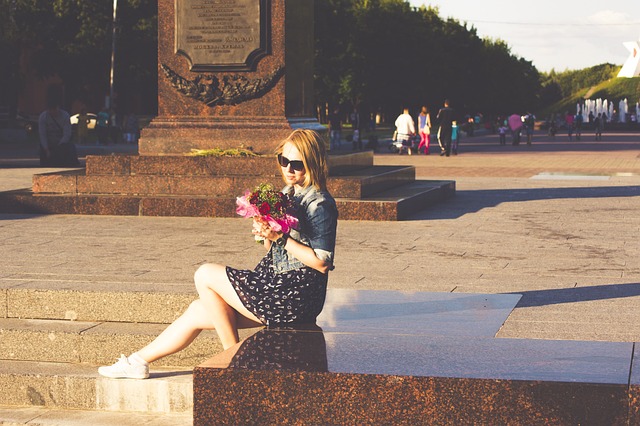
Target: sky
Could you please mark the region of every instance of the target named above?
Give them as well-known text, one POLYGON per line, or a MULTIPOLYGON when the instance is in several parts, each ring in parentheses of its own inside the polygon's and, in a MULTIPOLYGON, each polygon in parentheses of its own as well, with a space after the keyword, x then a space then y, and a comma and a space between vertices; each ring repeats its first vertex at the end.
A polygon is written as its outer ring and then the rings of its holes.
POLYGON ((577 70, 608 62, 617 65, 623 65, 630 56, 630 52, 622 43, 640 41, 640 0, 530 0, 526 1, 482 0, 409 0, 413 6, 432 6, 438 8, 440 17, 444 19, 451 17, 475 27, 480 38, 502 39, 510 48, 512 54, 530 61, 540 72, 573 70, 577 70))

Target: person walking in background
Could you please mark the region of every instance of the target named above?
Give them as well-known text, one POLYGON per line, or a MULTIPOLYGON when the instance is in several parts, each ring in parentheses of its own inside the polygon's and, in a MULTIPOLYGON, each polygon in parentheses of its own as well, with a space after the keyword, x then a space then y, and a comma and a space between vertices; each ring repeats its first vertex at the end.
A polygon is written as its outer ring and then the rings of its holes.
POLYGON ((357 109, 358 108, 354 108, 350 115, 350 120, 352 127, 353 132, 352 139, 352 150, 356 151, 357 149, 358 151, 362 150, 362 142, 360 129, 361 127, 360 115, 357 109))
POLYGON ((459 132, 458 131, 457 121, 454 120, 452 123, 452 131, 451 135, 452 145, 452 151, 453 155, 457 155, 458 153, 459 132))
POLYGON ((567 128, 568 136, 569 141, 572 141, 572 136, 574 129, 574 115, 568 111, 565 115, 565 120, 567 128))
POLYGON ((137 116, 133 112, 129 112, 125 117, 123 123, 123 131, 125 143, 129 144, 133 144, 137 143, 138 139, 139 131, 139 122, 137 116))
POLYGON ((499 141, 500 145, 506 145, 506 137, 507 127, 503 123, 499 125, 498 129, 499 137, 499 141))
POLYGON ((582 131, 583 119, 582 110, 580 110, 576 115, 574 120, 575 126, 575 131, 576 141, 580 141, 582 131))
POLYGON ((397 141, 402 143, 403 148, 406 145, 408 154, 410 155, 412 154, 411 145, 411 140, 415 133, 415 125, 413 119, 409 113, 409 110, 406 106, 403 110, 403 113, 399 115, 395 121, 395 124, 397 136, 397 141))
POLYGON ((339 149, 341 145, 341 132, 342 128, 341 121, 338 108, 335 108, 329 115, 328 120, 330 139, 330 149, 333 150, 339 149))
POLYGON ((78 120, 76 129, 76 133, 78 144, 84 144, 87 139, 88 135, 88 128, 89 118, 85 107, 82 107, 80 112, 78 115, 78 120))
POLYGON ((46 110, 41 113, 38 120, 40 162, 40 166, 74 166, 79 163, 76 152, 75 147, 71 142, 72 132, 69 112, 61 109, 62 101, 62 88, 56 85, 52 85, 47 89, 46 98, 46 110))
POLYGON ((96 125, 97 135, 97 140, 96 145, 107 145, 109 136, 109 115, 106 108, 103 108, 97 115, 96 125))
POLYGON ((428 109, 426 106, 422 106, 421 111, 418 117, 418 126, 420 138, 420 142, 418 146, 418 154, 423 146, 425 150, 425 155, 429 155, 430 142, 431 122, 430 114, 428 109))
POLYGON ((455 112, 450 106, 450 102, 447 98, 444 102, 444 106, 439 111, 437 115, 437 121, 439 125, 439 137, 441 142, 444 146, 444 153, 440 153, 450 157, 451 150, 452 138, 452 124, 454 120, 454 116, 455 112))
POLYGON ((110 138, 114 145, 119 143, 121 139, 122 135, 122 130, 118 121, 118 116, 115 111, 116 110, 112 109, 109 121, 110 127, 110 138))
POLYGON ((595 136, 595 140, 597 141, 601 141, 602 139, 602 133, 604 125, 604 121, 602 113, 598 113, 597 117, 596 117, 594 122, 595 136))
POLYGON ((526 133, 527 141, 527 145, 531 145, 532 143, 532 139, 534 131, 535 123, 535 115, 530 112, 528 112, 525 116, 524 124, 526 133))
POLYGON ((508 124, 512 134, 512 145, 514 146, 519 145, 520 141, 520 136, 523 124, 521 116, 517 114, 512 114, 508 119, 508 124))
POLYGON ((207 263, 200 266, 194 274, 195 286, 199 297, 188 306, 184 313, 149 344, 128 356, 122 355, 115 364, 98 368, 99 375, 111 378, 145 379, 149 377, 149 363, 179 351, 190 345, 202 330, 215 330, 225 350, 239 342, 238 329, 262 326, 274 327, 298 324, 314 324, 324 305, 329 274, 334 268, 334 257, 338 212, 335 201, 326 188, 328 169, 324 143, 320 135, 309 129, 299 129, 292 132, 276 149, 278 168, 285 185, 283 193, 290 197, 296 208, 299 225, 288 234, 274 228, 263 218, 254 218, 252 233, 263 240, 264 248, 267 252, 254 270, 242 270, 218 264, 207 263))

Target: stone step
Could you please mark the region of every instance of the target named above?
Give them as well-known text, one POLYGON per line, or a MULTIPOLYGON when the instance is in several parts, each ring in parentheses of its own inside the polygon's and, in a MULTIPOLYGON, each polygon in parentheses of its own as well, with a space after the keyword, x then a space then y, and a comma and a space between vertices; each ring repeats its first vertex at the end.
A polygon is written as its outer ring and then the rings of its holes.
POLYGON ((146 380, 118 379, 105 378, 98 375, 95 365, 5 360, 0 363, 0 406, 37 407, 47 409, 112 411, 151 413, 181 413, 189 416, 193 408, 192 375, 191 370, 152 368, 150 378, 146 380))
MULTIPOLYGON (((0 360, 53 362, 60 363, 79 363, 97 365, 109 365, 115 362, 120 354, 129 354, 147 344, 167 327, 163 324, 139 324, 125 323, 24 319, 6 318, 0 320, 0 360)), ((153 366, 192 367, 223 350, 215 331, 205 331, 188 347, 182 351, 157 361, 153 366)), ((257 330, 241 330, 240 337, 249 335, 257 330)))
MULTIPOLYGON (((223 176, 233 175, 238 176, 253 175, 257 176, 274 174, 277 170, 275 156, 239 157, 169 156, 121 155, 99 156, 89 155, 86 158, 86 172, 87 176, 102 175, 155 175, 210 176, 214 175, 223 176)), ((364 151, 360 152, 329 155, 327 160, 330 173, 338 172, 345 169, 349 169, 373 166, 373 151, 364 151)))
POLYGON ((22 407, 0 406, 0 425, 7 426, 124 426, 134 425, 139 426, 189 426, 193 424, 192 413, 157 413, 109 412, 90 410, 71 410, 53 409, 38 407, 22 407))
POLYGON ((246 190, 252 189, 261 183, 271 183, 276 189, 283 186, 281 177, 274 174, 268 175, 227 176, 169 175, 85 175, 83 170, 68 171, 34 175, 32 191, 36 194, 106 195, 161 196, 176 196, 231 197, 240 196, 246 190))
MULTIPOLYGON (((100 215, 203 217, 237 217, 235 210, 235 197, 167 196, 161 197, 120 195, 111 195, 35 194, 29 190, 0 192, 0 212, 22 214, 75 214, 100 215)), ((341 220, 353 220, 395 221, 404 219, 413 213, 436 205, 443 200, 455 194, 455 181, 415 181, 361 199, 351 198, 336 198, 341 220)))
POLYGON ((196 297, 191 285, 183 290, 177 289, 172 290, 166 289, 167 285, 125 282, 116 283, 112 281, 94 283, 85 281, 39 282, 30 282, 27 277, 26 282, 20 280, 21 285, 15 286, 10 282, 6 283, 6 288, 0 289, 0 317, 23 319, 43 319, 94 322, 110 322, 168 324, 174 321, 196 297), (154 287, 163 287, 154 291, 154 287))
POLYGON ((397 221, 405 219, 418 212, 436 205, 446 199, 455 195, 455 181, 435 181, 419 180, 378 193, 372 196, 360 199, 336 199, 339 212, 341 219, 358 220, 397 221))
POLYGON ((402 166, 375 166, 371 167, 353 170, 344 170, 333 175, 328 179, 327 186, 330 193, 336 198, 345 198, 360 199, 375 195, 381 192, 407 184, 415 181, 415 168, 412 166, 408 167, 402 166))
MULTIPOLYGON (((211 175, 156 175, 142 174, 120 175, 87 175, 80 169, 67 171, 34 175, 32 190, 35 194, 127 195, 144 196, 184 196, 233 197, 239 196, 246 190, 250 190, 262 183, 270 183, 276 188, 281 188, 283 184, 281 177, 273 173, 261 175, 229 175, 225 176, 211 175)), ((328 188, 335 198, 362 198, 415 180, 415 168, 404 166, 377 166, 373 167, 345 170, 329 178, 328 188)))

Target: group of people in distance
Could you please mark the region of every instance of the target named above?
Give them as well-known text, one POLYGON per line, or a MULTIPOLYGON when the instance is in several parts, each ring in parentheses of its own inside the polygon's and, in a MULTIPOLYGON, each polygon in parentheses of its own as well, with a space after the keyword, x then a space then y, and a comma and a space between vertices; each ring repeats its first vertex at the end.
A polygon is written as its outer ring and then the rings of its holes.
MULTIPOLYGON (((575 140, 580 141, 582 134, 583 126, 585 122, 585 118, 581 110, 574 115, 569 111, 567 111, 563 118, 554 114, 547 120, 548 132, 548 136, 554 138, 561 126, 565 126, 566 128, 569 141, 572 141, 575 134, 575 140)), ((598 113, 597 116, 591 111, 587 116, 587 125, 593 129, 596 141, 602 140, 602 134, 607 118, 606 113, 598 113)))
MULTIPOLYGON (((395 122, 395 130, 393 139, 400 147, 399 152, 401 153, 405 149, 410 156, 415 148, 417 154, 423 149, 425 155, 429 155, 431 136, 434 124, 431 118, 431 114, 426 106, 423 106, 417 118, 418 130, 417 133, 413 117, 409 113, 409 109, 405 107, 402 114, 398 116, 395 122), (413 140, 416 135, 419 135, 420 141, 416 148, 413 140)), ((435 118, 435 122, 438 126, 437 139, 441 149, 441 156, 457 155, 458 149, 458 129, 454 110, 447 99, 439 110, 435 118)))

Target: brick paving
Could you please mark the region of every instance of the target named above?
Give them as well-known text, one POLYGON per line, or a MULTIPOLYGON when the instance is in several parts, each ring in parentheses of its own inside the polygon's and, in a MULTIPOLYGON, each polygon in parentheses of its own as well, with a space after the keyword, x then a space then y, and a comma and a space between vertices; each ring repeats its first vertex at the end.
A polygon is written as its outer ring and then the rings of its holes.
MULTIPOLYGON (((452 157, 380 154, 375 157, 376 164, 415 164, 418 178, 444 178, 457 180, 457 197, 398 222, 340 221, 335 268, 329 281, 333 288, 474 293, 521 293, 522 298, 497 335, 501 337, 621 341, 640 342, 640 136, 634 133, 607 134, 602 144, 587 140, 569 143, 557 135, 555 142, 537 134, 533 146, 497 146, 497 136, 480 136, 462 140, 459 155, 452 157)), ((252 267, 262 254, 251 241, 250 224, 240 219, 0 215, 0 256, 3 260, 0 286, 42 286, 70 288, 86 285, 125 289, 148 288, 192 288, 192 275, 197 265, 208 260, 240 267, 252 267)), ((0 157, 0 190, 29 187, 32 173, 44 172, 0 157)))

